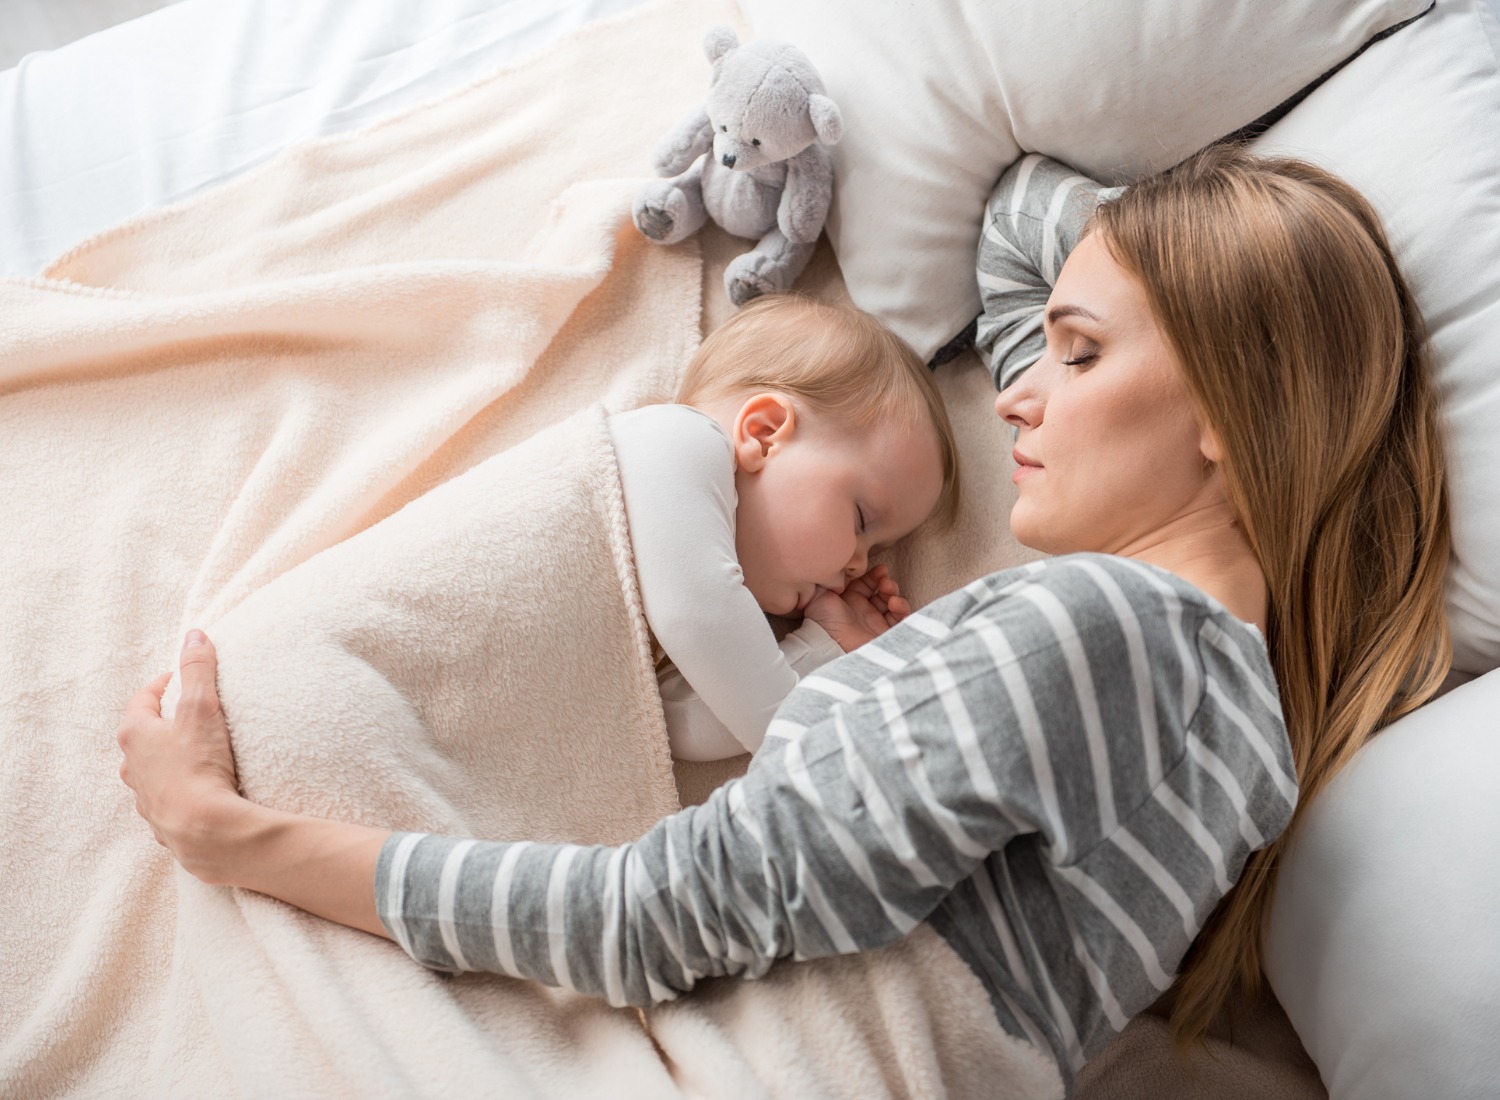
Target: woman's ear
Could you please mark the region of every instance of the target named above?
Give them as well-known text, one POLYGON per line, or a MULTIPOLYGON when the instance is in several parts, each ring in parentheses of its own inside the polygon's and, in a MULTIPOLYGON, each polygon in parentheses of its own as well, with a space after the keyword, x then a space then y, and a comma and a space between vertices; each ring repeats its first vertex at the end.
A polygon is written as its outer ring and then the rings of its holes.
POLYGON ((1200 439, 1200 451, 1204 458, 1206 463, 1218 464, 1222 462, 1225 454, 1223 443, 1218 434, 1212 427, 1205 425, 1201 428, 1200 439))
POLYGON ((788 441, 796 427, 796 412, 791 400, 781 393, 764 392, 752 396, 743 403, 734 421, 733 442, 737 468, 750 472, 758 472, 765 464, 775 447, 788 441))

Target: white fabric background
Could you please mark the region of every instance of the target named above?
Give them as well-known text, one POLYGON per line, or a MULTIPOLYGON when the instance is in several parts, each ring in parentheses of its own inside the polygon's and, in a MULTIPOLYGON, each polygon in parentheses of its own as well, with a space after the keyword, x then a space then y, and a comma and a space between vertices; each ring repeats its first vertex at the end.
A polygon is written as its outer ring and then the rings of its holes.
POLYGON ((626 11, 643 0, 360 0, 353 4, 302 0, 187 0, 51 51, 29 55, 0 78, 0 275, 32 275, 77 243, 141 211, 169 203, 262 162, 295 141, 342 130, 474 79, 500 63, 525 57, 582 23, 626 11))

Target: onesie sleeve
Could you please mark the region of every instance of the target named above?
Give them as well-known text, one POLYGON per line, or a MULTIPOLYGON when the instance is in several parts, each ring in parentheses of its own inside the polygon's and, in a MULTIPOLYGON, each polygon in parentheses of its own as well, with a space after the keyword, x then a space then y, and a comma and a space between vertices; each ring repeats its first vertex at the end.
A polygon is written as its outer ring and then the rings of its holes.
POLYGON ((618 459, 631 540, 646 618, 656 640, 705 705, 740 746, 726 756, 757 749, 774 712, 798 681, 798 675, 782 652, 761 608, 745 585, 735 546, 734 460, 730 439, 719 424, 702 412, 684 405, 655 405, 612 416, 609 424, 618 459))
POLYGON ((976 329, 975 347, 989 367, 998 389, 1004 389, 1040 357, 1045 347, 1042 316, 1057 275, 1099 203, 1118 196, 1124 188, 1106 188, 1062 164, 1038 154, 1029 154, 1012 165, 1002 176, 987 205, 977 262, 977 275, 983 310, 976 329))
MULTIPOLYGON (((658 687, 662 702, 672 756, 677 760, 694 761, 719 760, 742 754, 747 749, 718 718, 674 664, 667 662, 657 672, 658 687)), ((843 650, 819 624, 808 618, 778 642, 781 652, 800 679, 843 654, 843 650)))

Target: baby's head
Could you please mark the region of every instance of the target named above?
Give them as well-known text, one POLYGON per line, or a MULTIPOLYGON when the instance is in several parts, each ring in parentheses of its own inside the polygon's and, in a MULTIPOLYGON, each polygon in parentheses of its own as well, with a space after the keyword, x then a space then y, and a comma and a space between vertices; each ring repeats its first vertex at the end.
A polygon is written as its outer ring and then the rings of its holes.
POLYGON ((854 308, 785 294, 759 297, 706 338, 688 368, 676 399, 713 415, 730 434, 736 458, 736 542, 745 583, 765 611, 785 615, 800 612, 821 588, 838 590, 869 568, 869 556, 909 533, 934 512, 945 526, 956 514, 958 491, 957 449, 944 406, 925 365, 911 347, 872 316, 854 308))

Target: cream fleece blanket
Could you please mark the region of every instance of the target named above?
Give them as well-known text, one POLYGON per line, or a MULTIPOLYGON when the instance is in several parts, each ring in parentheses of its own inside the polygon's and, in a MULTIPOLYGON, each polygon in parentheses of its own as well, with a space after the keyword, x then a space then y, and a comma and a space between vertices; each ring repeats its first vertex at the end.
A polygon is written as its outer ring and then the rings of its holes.
POLYGON ((219 692, 236 742, 240 780, 248 797, 283 808, 383 826, 483 837, 619 843, 633 838, 677 804, 648 638, 637 590, 618 471, 602 407, 593 406, 548 427, 423 495, 383 521, 311 558, 257 590, 210 627, 220 658, 219 692))
POLYGON ((126 697, 174 661, 182 628, 206 624, 221 646, 224 691, 247 787, 266 802, 394 826, 612 841, 639 832, 676 804, 601 410, 667 397, 700 332, 701 261, 694 246, 649 246, 628 225, 627 206, 656 140, 702 92, 708 73, 697 42, 707 24, 740 21, 720 0, 664 0, 584 30, 525 64, 372 128, 298 148, 241 180, 88 242, 37 279, 0 283, 0 506, 8 522, 0 563, 8 594, 0 609, 0 826, 6 838, 0 911, 0 1094, 7 1096, 525 1097, 1054 1096, 1060 1091, 1048 1059, 999 1033, 977 981, 930 930, 878 954, 780 968, 761 983, 726 982, 646 1016, 504 978, 430 974, 385 941, 319 921, 263 897, 204 885, 178 871, 134 814, 112 736, 126 697))

